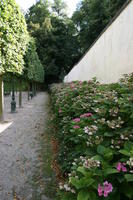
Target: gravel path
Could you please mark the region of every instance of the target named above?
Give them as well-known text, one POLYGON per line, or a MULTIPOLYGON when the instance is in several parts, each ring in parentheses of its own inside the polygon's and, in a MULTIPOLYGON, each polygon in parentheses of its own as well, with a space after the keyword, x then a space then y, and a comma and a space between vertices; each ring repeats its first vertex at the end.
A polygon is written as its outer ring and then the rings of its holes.
MULTIPOLYGON (((5 119, 13 122, 7 129, 0 133, 0 200, 13 200, 17 199, 22 200, 32 200, 34 199, 33 195, 34 191, 30 183, 34 172, 39 164, 39 152, 40 146, 39 142, 37 138, 39 135, 44 134, 45 123, 47 116, 47 105, 48 97, 47 93, 40 93, 33 99, 27 102, 25 92, 23 95, 24 100, 22 109, 18 109, 18 112, 14 114, 10 114, 10 97, 5 97, 5 119)), ((48 200, 48 198, 43 195, 40 200, 48 200)))

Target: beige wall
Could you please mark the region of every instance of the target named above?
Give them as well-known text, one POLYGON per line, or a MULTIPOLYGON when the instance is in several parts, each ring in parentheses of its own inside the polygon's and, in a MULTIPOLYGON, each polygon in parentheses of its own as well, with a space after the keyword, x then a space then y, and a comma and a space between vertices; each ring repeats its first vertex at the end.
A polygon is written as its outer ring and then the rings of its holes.
POLYGON ((87 53, 81 60, 77 65, 75 65, 68 75, 67 75, 63 81, 68 82, 76 80, 88 80, 94 77, 98 77, 97 78, 100 82, 105 83, 115 82, 119 80, 119 79, 123 74, 133 72, 133 0, 132 0, 124 10, 102 35, 87 53))

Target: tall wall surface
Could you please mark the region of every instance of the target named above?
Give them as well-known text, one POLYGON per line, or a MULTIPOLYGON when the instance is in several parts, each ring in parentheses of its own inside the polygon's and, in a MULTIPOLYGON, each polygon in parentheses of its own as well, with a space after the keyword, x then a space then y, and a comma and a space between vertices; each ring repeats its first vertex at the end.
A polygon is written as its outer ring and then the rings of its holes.
POLYGON ((73 68, 67 76, 65 77, 64 82, 69 82, 77 80, 83 81, 92 79, 93 77, 97 77, 98 80, 102 83, 107 83, 116 82, 120 79, 123 74, 125 74, 133 72, 133 0, 131 0, 125 7, 115 20, 114 20, 102 34, 100 37, 92 46, 79 62, 73 68))

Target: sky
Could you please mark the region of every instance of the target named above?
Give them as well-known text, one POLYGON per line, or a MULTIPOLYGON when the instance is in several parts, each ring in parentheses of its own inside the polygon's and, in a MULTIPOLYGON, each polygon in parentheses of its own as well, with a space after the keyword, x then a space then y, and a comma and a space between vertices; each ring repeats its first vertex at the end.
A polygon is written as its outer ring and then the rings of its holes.
MULTIPOLYGON (((34 4, 35 4, 36 0, 16 0, 16 1, 20 6, 22 9, 26 11, 26 10, 34 4)), ((68 6, 68 15, 71 16, 73 12, 76 8, 76 4, 80 1, 78 0, 64 0, 68 6)))

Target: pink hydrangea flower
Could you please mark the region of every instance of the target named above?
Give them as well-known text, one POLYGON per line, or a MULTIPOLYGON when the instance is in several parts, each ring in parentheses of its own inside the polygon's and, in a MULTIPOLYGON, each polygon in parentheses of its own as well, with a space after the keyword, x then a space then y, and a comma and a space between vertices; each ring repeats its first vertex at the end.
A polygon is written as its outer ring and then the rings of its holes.
POLYGON ((81 127, 76 125, 72 127, 75 129, 79 129, 81 127))
POLYGON ((126 163, 124 163, 118 162, 116 167, 119 172, 122 171, 123 172, 127 172, 126 163))
POLYGON ((60 108, 58 112, 61 113, 62 111, 60 108))
POLYGON ((109 193, 111 193, 113 189, 112 184, 107 182, 106 180, 104 183, 104 197, 107 197, 109 193))
POLYGON ((127 168, 125 167, 126 163, 123 163, 122 167, 122 171, 125 172, 127 172, 127 168))
POLYGON ((116 167, 119 172, 121 171, 121 163, 119 161, 117 164, 117 167, 116 167))
POLYGON ((92 113, 86 113, 82 115, 81 114, 80 118, 85 118, 93 116, 92 115, 92 113))
POLYGON ((103 188, 99 183, 98 188, 98 195, 101 196, 103 195, 103 188))
POLYGON ((109 193, 111 193, 113 189, 112 184, 107 182, 106 180, 103 184, 103 185, 102 187, 99 183, 98 186, 98 195, 101 196, 108 197, 109 193))
POLYGON ((70 85, 71 90, 72 89, 76 86, 72 83, 70 85))
POLYGON ((76 118, 72 120, 74 121, 72 122, 80 122, 80 118, 76 118))

